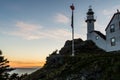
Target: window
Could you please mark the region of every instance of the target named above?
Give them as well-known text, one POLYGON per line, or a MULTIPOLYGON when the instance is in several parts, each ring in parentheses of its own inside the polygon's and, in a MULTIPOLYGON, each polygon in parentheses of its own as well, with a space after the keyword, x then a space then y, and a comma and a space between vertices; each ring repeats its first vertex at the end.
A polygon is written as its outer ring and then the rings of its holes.
POLYGON ((100 37, 96 36, 96 40, 100 39, 98 38, 100 37))
POLYGON ((115 46, 116 41, 114 37, 112 38, 111 39, 111 46, 115 46))
POLYGON ((120 27, 120 21, 119 23, 119 29, 120 27))
POLYGON ((119 19, 119 14, 117 17, 118 21, 119 19))
POLYGON ((115 32, 115 25, 113 23, 110 27, 110 32, 112 32, 110 33, 115 32))

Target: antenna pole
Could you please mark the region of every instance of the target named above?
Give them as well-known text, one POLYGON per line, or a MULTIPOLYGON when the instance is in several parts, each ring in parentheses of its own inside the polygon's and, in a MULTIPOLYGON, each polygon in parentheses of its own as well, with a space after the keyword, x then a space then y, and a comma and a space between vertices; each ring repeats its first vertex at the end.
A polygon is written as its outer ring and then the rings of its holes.
POLYGON ((74 8, 75 10, 73 3, 70 7, 72 11, 72 16, 71 21, 72 33, 72 56, 76 55, 74 53, 74 8))

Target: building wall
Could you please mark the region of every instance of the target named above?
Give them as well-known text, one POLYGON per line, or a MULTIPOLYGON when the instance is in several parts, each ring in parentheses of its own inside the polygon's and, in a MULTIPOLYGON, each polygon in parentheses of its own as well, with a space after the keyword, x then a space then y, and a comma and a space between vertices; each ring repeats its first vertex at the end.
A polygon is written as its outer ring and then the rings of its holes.
POLYGON ((86 40, 91 40, 100 48, 106 51, 106 41, 97 34, 98 33, 93 32, 88 34, 87 33, 88 39, 86 40))
POLYGON ((94 31, 94 21, 90 21, 92 22, 87 22, 87 33, 91 33, 89 32, 94 31))
POLYGON ((108 27, 106 31, 106 42, 107 46, 106 51, 108 52, 112 51, 116 51, 120 50, 120 25, 119 27, 120 23, 119 25, 120 20, 120 16, 118 13, 117 16, 116 14, 108 27), (110 27, 113 23, 115 27, 115 32, 110 33, 112 32, 110 32, 110 27), (111 43, 111 38, 115 38, 115 46, 112 46, 111 43))
MULTIPOLYGON (((95 20, 94 18, 94 14, 93 12, 91 16, 91 14, 87 14, 87 21, 86 19, 87 25, 87 40, 91 40, 95 42, 97 46, 103 49, 108 52, 113 51, 120 51, 120 13, 117 9, 117 13, 114 14, 108 26, 107 25, 106 34, 106 40, 100 37, 97 33, 91 31, 94 31, 94 24, 95 20), (111 26, 113 23, 115 27, 115 31, 114 32, 110 32, 111 26), (111 39, 114 38, 115 38, 115 45, 111 44, 111 39), (95 38, 99 37, 98 38, 98 39, 95 38)), ((88 13, 91 13, 91 9, 90 10, 89 8, 88 13)))

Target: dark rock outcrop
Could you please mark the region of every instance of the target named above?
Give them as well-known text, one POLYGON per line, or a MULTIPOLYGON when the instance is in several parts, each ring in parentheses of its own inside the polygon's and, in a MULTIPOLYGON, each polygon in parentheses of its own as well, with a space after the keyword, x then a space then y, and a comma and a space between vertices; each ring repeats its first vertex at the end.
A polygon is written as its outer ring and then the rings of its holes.
POLYGON ((35 72, 26 77, 24 80, 119 80, 120 78, 120 52, 115 53, 108 53, 101 49, 96 46, 94 42, 90 41, 84 41, 80 39, 75 39, 75 54, 77 55, 73 56, 75 57, 71 56, 71 42, 70 40, 66 41, 66 42, 63 48, 57 54, 57 51, 55 51, 50 55, 46 58, 46 63, 43 67, 42 69, 38 70, 35 72))
MULTIPOLYGON (((75 39, 74 42, 75 46, 74 44, 75 50, 75 54, 77 55, 84 52, 85 53, 92 53, 98 51, 98 52, 101 51, 105 51, 97 47, 95 43, 94 42, 90 40, 84 41, 81 39, 75 39)), ((72 53, 72 40, 68 40, 67 42, 66 40, 64 47, 60 49, 62 50, 59 51, 59 54, 64 55, 71 55, 72 53)))

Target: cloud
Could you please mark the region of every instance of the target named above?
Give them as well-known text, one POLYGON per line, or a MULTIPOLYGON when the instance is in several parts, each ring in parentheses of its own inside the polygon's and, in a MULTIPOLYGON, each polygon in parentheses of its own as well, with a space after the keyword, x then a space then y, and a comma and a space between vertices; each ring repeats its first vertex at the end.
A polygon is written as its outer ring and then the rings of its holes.
POLYGON ((105 9, 101 12, 105 15, 110 15, 114 13, 114 10, 109 10, 105 9))
POLYGON ((55 20, 56 22, 60 23, 64 23, 64 24, 69 22, 69 18, 63 14, 59 13, 57 15, 56 13, 55 20))
MULTIPOLYGON (((7 34, 15 36, 20 37, 27 40, 44 39, 42 38, 49 39, 66 39, 71 38, 70 35, 71 37, 71 32, 67 30, 63 29, 49 29, 49 30, 44 28, 44 27, 40 25, 30 24, 20 21, 18 22, 16 22, 15 26, 15 30, 10 32, 6 32, 7 34)), ((79 35, 80 34, 75 34, 75 37, 78 37, 79 35)))
MULTIPOLYGON (((58 39, 67 39, 71 38, 71 32, 67 30, 63 29, 55 29, 57 30, 52 30, 48 31, 48 30, 44 32, 48 32, 45 34, 43 35, 45 35, 49 38, 58 39)), ((78 36, 80 35, 75 33, 75 37, 80 37, 78 36)))
POLYGON ((25 22, 16 22, 16 26, 21 30, 24 32, 25 31, 35 31, 40 28, 43 28, 40 26, 38 27, 37 25, 24 23, 25 22))
POLYGON ((120 9, 120 5, 116 5, 118 6, 111 7, 113 8, 105 9, 102 11, 103 15, 108 15, 108 16, 116 12, 118 8, 119 9, 120 9))
POLYGON ((16 22, 15 26, 16 30, 8 33, 8 34, 21 37, 28 40, 37 39, 41 38, 40 37, 40 35, 39 37, 37 33, 38 31, 38 30, 42 28, 42 26, 33 24, 29 24, 21 21, 17 21, 19 22, 16 22))

